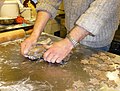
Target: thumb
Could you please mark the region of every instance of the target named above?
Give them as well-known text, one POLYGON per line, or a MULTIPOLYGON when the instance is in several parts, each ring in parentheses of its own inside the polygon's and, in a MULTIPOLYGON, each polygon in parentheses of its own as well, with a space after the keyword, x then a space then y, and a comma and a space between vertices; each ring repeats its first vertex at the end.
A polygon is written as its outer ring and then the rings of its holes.
POLYGON ((24 55, 28 54, 28 53, 32 47, 31 45, 26 45, 24 49, 24 55))
POLYGON ((24 55, 28 54, 29 50, 27 49, 24 50, 24 55))
POLYGON ((49 49, 52 45, 43 44, 43 48, 44 47, 47 49, 49 49))

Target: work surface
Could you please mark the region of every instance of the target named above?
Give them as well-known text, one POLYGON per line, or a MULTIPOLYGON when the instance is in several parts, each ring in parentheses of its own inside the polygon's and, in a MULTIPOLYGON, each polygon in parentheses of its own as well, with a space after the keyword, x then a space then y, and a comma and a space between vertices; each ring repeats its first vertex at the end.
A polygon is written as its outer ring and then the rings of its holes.
MULTIPOLYGON (((120 91, 120 71, 119 73, 120 67, 120 56, 115 55, 110 53, 98 51, 93 50, 83 46, 80 46, 75 49, 74 50, 74 54, 72 54, 68 62, 62 65, 58 64, 55 64, 47 63, 43 61, 31 61, 23 57, 20 53, 20 44, 22 40, 22 39, 18 40, 4 43, 0 45, 0 91, 111 91, 109 90, 116 91, 120 91)), ((60 40, 59 39, 59 38, 45 34, 43 34, 40 40, 43 40, 49 37, 50 38, 54 41, 60 40)))

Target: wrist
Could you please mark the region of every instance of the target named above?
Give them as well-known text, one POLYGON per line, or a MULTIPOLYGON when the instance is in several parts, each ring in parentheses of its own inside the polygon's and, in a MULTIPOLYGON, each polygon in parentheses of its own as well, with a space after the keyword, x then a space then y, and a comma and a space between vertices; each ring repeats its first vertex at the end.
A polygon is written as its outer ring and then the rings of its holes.
POLYGON ((31 38, 32 36, 32 38, 37 40, 38 39, 40 35, 40 31, 36 31, 38 30, 35 31, 34 30, 30 36, 31 38))
POLYGON ((68 38, 63 39, 67 42, 66 43, 70 49, 73 49, 74 47, 72 43, 70 42, 68 38))
POLYGON ((73 48, 77 46, 78 45, 80 44, 71 36, 72 35, 67 34, 66 38, 70 41, 73 47, 73 48))
POLYGON ((35 44, 37 42, 38 38, 38 37, 31 35, 29 37, 35 44))

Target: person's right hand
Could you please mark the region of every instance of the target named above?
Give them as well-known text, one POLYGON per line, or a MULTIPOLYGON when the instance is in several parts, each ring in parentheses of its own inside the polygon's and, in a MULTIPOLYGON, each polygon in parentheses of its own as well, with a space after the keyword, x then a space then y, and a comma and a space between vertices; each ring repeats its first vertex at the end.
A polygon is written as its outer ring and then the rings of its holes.
POLYGON ((37 41, 37 39, 33 36, 31 36, 29 37, 22 42, 21 45, 21 54, 24 56, 28 53, 31 48, 37 41))

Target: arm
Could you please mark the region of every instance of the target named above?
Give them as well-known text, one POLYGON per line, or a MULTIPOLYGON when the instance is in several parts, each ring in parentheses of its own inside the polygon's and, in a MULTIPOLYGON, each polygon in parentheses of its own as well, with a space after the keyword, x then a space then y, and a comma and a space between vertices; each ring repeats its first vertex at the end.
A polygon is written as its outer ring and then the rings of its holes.
POLYGON ((39 36, 43 30, 45 26, 51 15, 49 13, 41 11, 39 11, 34 25, 32 34, 26 39, 21 43, 21 54, 23 55, 27 54, 29 50, 32 46, 33 45, 38 41, 36 40, 40 37, 39 36))
POLYGON ((23 55, 27 54, 29 50, 32 46, 33 45, 34 45, 39 37, 39 36, 43 30, 46 24, 51 17, 55 17, 55 14, 53 13, 57 12, 58 5, 59 5, 61 1, 59 0, 54 0, 54 3, 53 0, 40 0, 37 6, 37 12, 38 10, 37 18, 34 25, 32 34, 26 39, 21 44, 21 54, 23 55))
MULTIPOLYGON (((110 19, 115 15, 113 14, 119 12, 119 10, 120 6, 119 8, 120 3, 119 0, 95 0, 87 11, 78 19, 76 23, 78 25, 74 27, 69 34, 74 40, 78 42, 85 38, 88 35, 94 36, 98 34, 99 34, 100 31, 103 26, 105 26, 105 25, 109 19, 110 19)), ((54 43, 44 55, 44 59, 48 61, 49 62, 56 63, 54 62, 60 63, 70 52, 74 46, 73 45, 69 39, 67 38, 64 39, 56 43, 54 43)))
POLYGON ((34 25, 32 34, 29 36, 32 37, 37 41, 37 40, 39 36, 42 32, 44 28, 51 16, 49 13, 43 11, 39 11, 37 15, 37 18, 34 25))
MULTIPOLYGON (((95 0, 84 14, 80 17, 79 18, 76 23, 77 26, 71 30, 73 31, 70 32, 70 36, 75 40, 78 42, 83 39, 89 34, 92 36, 94 35, 95 36, 100 33, 102 29, 110 19, 113 19, 113 17, 117 17, 117 20, 118 18, 120 13, 120 4, 119 0, 103 0, 105 1, 101 0, 95 0), (118 15, 118 16, 114 16, 117 15, 118 15)), ((116 23, 117 23, 120 21, 118 19, 117 21, 116 23)))
POLYGON ((33 33, 30 35, 36 37, 33 39, 37 39, 43 30, 49 19, 55 17, 57 12, 58 7, 61 2, 61 0, 54 0, 54 3, 53 0, 40 0, 37 5, 37 9, 38 13, 36 21, 33 29, 33 33))

